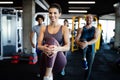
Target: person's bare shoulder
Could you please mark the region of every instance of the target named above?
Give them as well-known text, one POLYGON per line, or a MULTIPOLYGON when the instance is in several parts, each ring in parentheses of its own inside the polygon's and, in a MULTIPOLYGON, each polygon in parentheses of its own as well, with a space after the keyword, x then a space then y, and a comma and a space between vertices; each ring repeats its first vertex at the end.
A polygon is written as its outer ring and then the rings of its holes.
POLYGON ((62 26, 62 30, 65 31, 69 31, 68 27, 63 25, 62 26))
POLYGON ((78 28, 77 32, 78 30, 78 32, 82 32, 83 28, 78 28))
POLYGON ((95 28, 96 32, 100 32, 100 29, 99 28, 95 28))
POLYGON ((41 25, 41 31, 43 31, 44 32, 46 28, 46 26, 45 25, 41 25))

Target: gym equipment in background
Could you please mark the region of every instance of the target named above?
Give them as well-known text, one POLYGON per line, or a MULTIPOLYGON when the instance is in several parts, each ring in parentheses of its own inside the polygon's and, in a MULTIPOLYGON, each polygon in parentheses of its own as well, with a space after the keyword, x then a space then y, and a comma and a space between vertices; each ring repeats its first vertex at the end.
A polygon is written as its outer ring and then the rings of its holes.
POLYGON ((11 63, 18 63, 23 61, 28 63, 29 64, 36 64, 38 60, 37 55, 36 53, 29 53, 31 54, 25 53, 16 53, 18 54, 15 53, 12 57, 11 63))
POLYGON ((1 40, 0 45, 1 43, 0 50, 0 60, 7 59, 12 58, 10 57, 14 54, 12 53, 17 53, 19 49, 19 51, 23 50, 19 48, 23 47, 22 46, 22 42, 21 44, 22 40, 21 36, 22 32, 22 26, 19 26, 19 22, 21 24, 19 21, 19 17, 20 18, 16 9, 12 8, 2 7, 0 7, 0 42, 1 40), (19 30, 19 33, 17 33, 17 30, 19 30))

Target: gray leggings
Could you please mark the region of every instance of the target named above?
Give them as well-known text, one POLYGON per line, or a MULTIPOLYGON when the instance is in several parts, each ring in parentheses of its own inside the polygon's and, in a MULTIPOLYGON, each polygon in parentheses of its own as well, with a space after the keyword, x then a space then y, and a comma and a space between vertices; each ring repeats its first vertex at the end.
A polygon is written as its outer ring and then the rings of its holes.
MULTIPOLYGON (((51 68, 53 68, 53 74, 55 74, 61 72, 61 71, 65 66, 67 62, 66 58, 63 52, 59 51, 55 56, 51 57, 46 56, 43 52, 42 55, 40 62, 40 75, 43 77, 44 76, 46 67, 51 68)), ((56 39, 52 38, 50 38, 46 40, 45 44, 52 45, 57 45, 58 47, 59 44, 56 39)), ((42 79, 41 78, 41 80, 42 80, 42 79)))

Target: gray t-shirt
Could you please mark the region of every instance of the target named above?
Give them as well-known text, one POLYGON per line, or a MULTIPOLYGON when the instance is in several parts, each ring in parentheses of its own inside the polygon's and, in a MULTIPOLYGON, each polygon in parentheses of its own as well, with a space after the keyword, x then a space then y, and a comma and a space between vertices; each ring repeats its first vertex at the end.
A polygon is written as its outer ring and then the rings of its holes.
POLYGON ((32 31, 36 33, 38 39, 39 36, 40 30, 41 25, 40 27, 40 25, 36 25, 32 27, 32 31))

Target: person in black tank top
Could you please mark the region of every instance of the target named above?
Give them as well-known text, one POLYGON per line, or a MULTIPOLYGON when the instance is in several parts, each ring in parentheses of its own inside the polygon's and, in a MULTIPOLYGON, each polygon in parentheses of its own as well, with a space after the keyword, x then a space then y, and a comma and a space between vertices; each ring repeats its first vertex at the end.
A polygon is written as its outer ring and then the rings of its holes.
POLYGON ((60 5, 56 3, 52 3, 54 4, 51 4, 48 10, 49 12, 50 24, 47 26, 42 26, 40 30, 40 33, 38 41, 38 48, 43 51, 41 60, 39 61, 41 61, 40 68, 40 80, 53 80, 53 75, 57 73, 60 73, 61 71, 65 66, 67 62, 65 55, 62 53, 65 51, 69 51, 70 47, 69 32, 68 28, 66 27, 68 26, 61 26, 58 22, 58 20, 61 15, 62 11, 60 5))
POLYGON ((90 80, 90 76, 93 62, 95 54, 95 50, 94 46, 96 41, 97 41, 99 34, 100 36, 100 31, 99 31, 97 27, 96 29, 93 25, 92 27, 93 18, 93 15, 92 14, 88 14, 87 16, 86 14, 86 24, 83 28, 79 28, 77 32, 77 34, 75 38, 75 41, 79 48, 79 51, 82 56, 82 67, 83 67, 85 71, 85 75, 84 80, 90 80))

